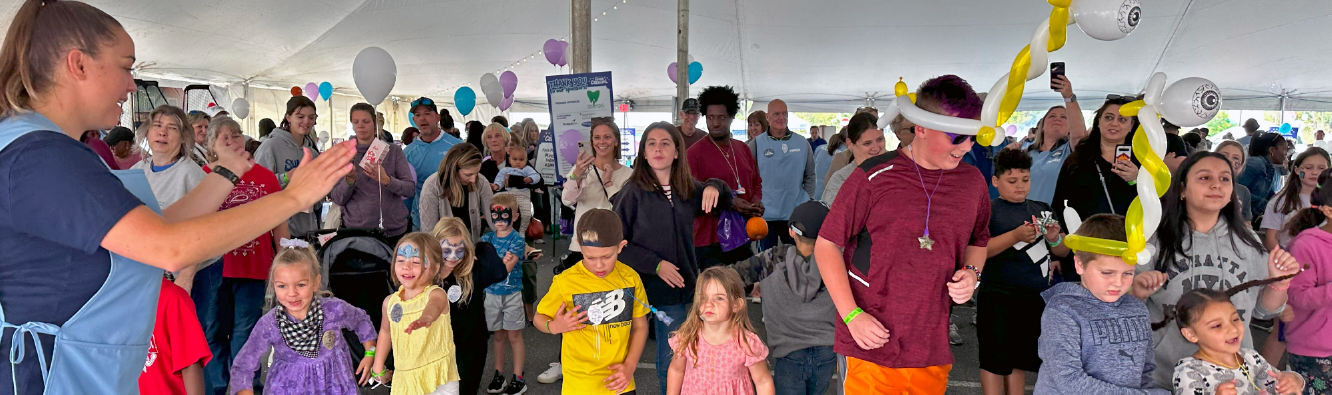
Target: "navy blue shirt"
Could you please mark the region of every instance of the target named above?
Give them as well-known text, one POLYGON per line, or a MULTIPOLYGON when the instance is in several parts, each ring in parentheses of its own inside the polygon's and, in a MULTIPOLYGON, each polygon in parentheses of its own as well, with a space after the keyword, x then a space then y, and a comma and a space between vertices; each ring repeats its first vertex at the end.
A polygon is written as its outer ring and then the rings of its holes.
MULTIPOLYGON (((1010 247, 997 255, 986 260, 984 276, 981 287, 992 290, 1035 297, 1051 285, 1046 272, 1042 271, 1041 266, 1031 258, 1025 250, 1010 247)), ((989 223, 990 234, 995 237, 1014 230, 1026 222, 1030 222, 1033 216, 1040 219, 1043 212, 1054 212, 1050 205, 1029 199, 1022 203, 1014 203, 998 198, 991 201, 991 215, 989 223)), ((1036 243, 1045 243, 1044 235, 1036 243)))
MULTIPOLYGON (((99 290, 109 274, 110 254, 100 246, 104 237, 115 224, 130 211, 143 203, 128 191, 89 147, 61 133, 40 130, 20 137, 0 151, 0 304, 7 322, 18 325, 28 322, 41 322, 63 325, 99 290)), ((34 347, 30 337, 24 337, 27 344, 26 356, 18 368, 20 394, 41 393, 42 384, 34 347)), ((0 363, 8 364, 13 329, 7 329, 0 336, 0 363)), ((12 391, 11 374, 0 374, 0 394, 12 391)), ((48 364, 54 345, 54 337, 42 335, 48 364)))

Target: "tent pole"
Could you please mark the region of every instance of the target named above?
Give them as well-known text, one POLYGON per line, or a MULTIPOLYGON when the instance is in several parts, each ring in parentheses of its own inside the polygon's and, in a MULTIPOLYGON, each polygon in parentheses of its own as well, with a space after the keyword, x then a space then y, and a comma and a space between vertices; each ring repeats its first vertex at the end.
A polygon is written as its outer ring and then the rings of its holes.
POLYGON ((572 53, 570 59, 571 72, 575 74, 590 72, 590 56, 591 0, 570 0, 571 6, 571 37, 572 43, 571 47, 572 53))
POLYGON ((674 117, 676 124, 680 124, 682 120, 679 114, 683 111, 682 102, 690 97, 689 88, 688 58, 689 48, 689 0, 677 0, 678 5, 677 24, 677 46, 676 79, 676 95, 674 117))

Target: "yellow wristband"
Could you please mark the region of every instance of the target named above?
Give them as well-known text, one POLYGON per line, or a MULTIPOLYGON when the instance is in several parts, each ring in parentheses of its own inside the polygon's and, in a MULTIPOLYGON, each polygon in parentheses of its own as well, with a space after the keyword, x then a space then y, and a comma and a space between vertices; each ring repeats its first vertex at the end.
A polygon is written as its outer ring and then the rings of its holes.
POLYGON ((864 312, 861 308, 857 307, 850 312, 843 318, 845 324, 849 325, 849 322, 857 316, 864 312))

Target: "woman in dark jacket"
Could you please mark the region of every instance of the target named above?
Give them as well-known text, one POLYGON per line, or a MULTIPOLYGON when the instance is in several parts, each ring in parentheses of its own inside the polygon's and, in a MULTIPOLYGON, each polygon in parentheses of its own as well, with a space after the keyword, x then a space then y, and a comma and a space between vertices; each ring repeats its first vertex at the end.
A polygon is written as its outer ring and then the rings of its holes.
POLYGON ((1062 214, 1065 204, 1074 208, 1082 219, 1095 214, 1106 213, 1125 215, 1131 202, 1138 195, 1132 183, 1138 175, 1139 161, 1131 156, 1129 161, 1116 161, 1116 146, 1130 145, 1139 121, 1134 117, 1127 117, 1119 114, 1119 108, 1134 98, 1111 95, 1096 112, 1093 126, 1088 136, 1078 143, 1072 155, 1065 163, 1059 174, 1052 205, 1056 213, 1062 214))
POLYGON ((441 286, 446 289, 450 302, 450 312, 460 383, 460 394, 476 394, 480 389, 481 381, 486 371, 485 366, 490 334, 485 323, 484 288, 504 280, 517 262, 517 257, 502 259, 491 244, 483 242, 473 243, 470 232, 459 218, 443 218, 438 223, 432 232, 441 244, 444 266, 448 274, 441 280, 441 286))
POLYGON ((629 182, 612 198, 614 209, 623 222, 625 239, 629 242, 619 255, 619 260, 640 273, 650 303, 673 319, 672 325, 654 320, 657 337, 656 367, 663 394, 673 352, 665 339, 680 326, 687 314, 687 304, 692 301, 695 282, 699 269, 693 246, 693 223, 696 216, 718 209, 730 209, 730 187, 720 180, 714 179, 702 184, 691 176, 686 158, 683 137, 676 127, 666 122, 657 122, 648 126, 642 138, 629 182))

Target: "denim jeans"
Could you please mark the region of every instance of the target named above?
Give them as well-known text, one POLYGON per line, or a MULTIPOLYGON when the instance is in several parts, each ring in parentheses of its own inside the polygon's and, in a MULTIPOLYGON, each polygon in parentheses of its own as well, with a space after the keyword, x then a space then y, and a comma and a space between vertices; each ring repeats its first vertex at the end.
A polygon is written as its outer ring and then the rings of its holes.
POLYGON ((656 369, 659 380, 661 394, 666 394, 669 367, 672 361, 673 353, 668 341, 670 334, 680 327, 687 315, 689 304, 678 304, 662 306, 653 306, 658 310, 668 315, 673 321, 669 326, 655 318, 651 318, 656 336, 656 369))
MULTIPOLYGON (((222 262, 217 262, 196 273, 192 295, 213 359, 204 367, 206 394, 225 395, 230 378, 229 370, 235 357, 248 339, 255 324, 262 315, 265 293, 265 280, 222 278, 222 262)), ((254 383, 255 389, 262 389, 257 373, 254 383)))
POLYGON ((831 378, 836 368, 836 355, 831 346, 816 346, 794 351, 783 357, 777 358, 773 375, 775 382, 777 395, 822 395, 829 387, 831 378))
POLYGON ((191 298, 195 304, 196 312, 206 340, 209 345, 214 357, 204 368, 205 393, 213 395, 223 395, 227 392, 229 364, 226 357, 218 357, 218 349, 213 347, 217 340, 219 325, 217 318, 218 310, 217 306, 218 294, 222 279, 222 262, 215 262, 195 273, 191 293, 191 298))

